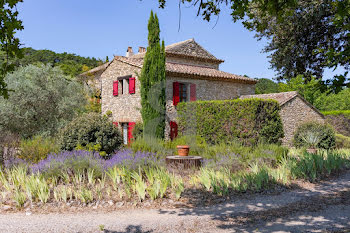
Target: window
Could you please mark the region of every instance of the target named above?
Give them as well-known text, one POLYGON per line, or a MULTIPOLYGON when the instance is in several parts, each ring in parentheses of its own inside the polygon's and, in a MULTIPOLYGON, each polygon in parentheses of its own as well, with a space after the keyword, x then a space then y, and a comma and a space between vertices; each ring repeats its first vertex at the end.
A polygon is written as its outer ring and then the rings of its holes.
POLYGON ((120 95, 129 94, 135 94, 136 89, 135 88, 136 82, 136 78, 131 76, 132 75, 127 75, 129 76, 118 77, 118 80, 113 82, 113 94, 114 96, 118 96, 118 91, 120 95))
POLYGON ((121 95, 125 94, 124 93, 124 89, 123 80, 122 78, 120 81, 119 79, 119 84, 121 92, 121 95))
POLYGON ((187 102, 187 85, 183 83, 179 83, 179 92, 180 102, 187 102))

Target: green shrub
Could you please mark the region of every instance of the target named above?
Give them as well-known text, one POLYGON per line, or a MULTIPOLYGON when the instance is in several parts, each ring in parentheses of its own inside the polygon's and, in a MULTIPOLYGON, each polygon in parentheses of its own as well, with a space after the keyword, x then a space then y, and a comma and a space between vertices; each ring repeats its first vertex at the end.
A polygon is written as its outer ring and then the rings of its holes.
POLYGON ((141 122, 137 122, 134 127, 133 131, 133 135, 135 141, 136 140, 143 137, 143 123, 141 122))
POLYGON ((331 149, 335 147, 335 133, 332 127, 330 126, 315 122, 307 122, 298 127, 298 128, 295 133, 294 138, 294 145, 297 147, 322 148, 320 149, 331 149))
POLYGON ((59 146, 55 141, 54 139, 49 138, 45 138, 41 136, 35 136, 35 137, 31 139, 21 140, 20 145, 20 152, 18 156, 20 158, 32 163, 36 163, 46 158, 49 153, 57 153, 59 150, 59 146))
POLYGON ((172 141, 168 141, 164 144, 166 148, 172 150, 176 155, 177 153, 177 146, 180 145, 186 145, 190 146, 190 149, 189 154, 192 155, 202 155, 208 146, 204 139, 202 137, 196 136, 187 135, 185 136, 177 137, 176 139, 172 141))
POLYGON ((316 154, 312 153, 313 154, 305 153, 298 158, 300 159, 290 159, 290 169, 293 177, 298 178, 307 179, 311 181, 314 181, 325 176, 338 171, 344 167, 349 165, 349 161, 344 155, 336 153, 337 152, 332 151, 328 153, 321 151, 316 154))
POLYGON ((335 110, 333 111, 322 111, 321 113, 326 116, 331 115, 343 115, 348 118, 350 118, 350 110, 335 110))
POLYGON ((173 154, 172 150, 168 150, 170 149, 165 147, 165 143, 163 140, 152 137, 146 137, 148 136, 144 137, 140 137, 135 140, 130 146, 131 149, 135 152, 140 151, 147 152, 151 152, 156 153, 162 155, 169 155, 173 154))
POLYGON ((88 113, 76 118, 65 127, 61 132, 61 150, 73 150, 79 146, 83 147, 92 146, 99 144, 101 147, 100 151, 105 153, 110 154, 119 148, 122 144, 122 139, 120 131, 113 124, 108 118, 97 113, 88 113))
POLYGON ((200 101, 184 103, 180 103, 177 107, 178 112, 179 132, 184 135, 190 134, 199 136, 205 139, 207 143, 211 144, 226 143, 238 140, 245 145, 255 145, 260 142, 273 143, 278 143, 280 139, 284 136, 282 124, 279 113, 280 108, 278 103, 273 100, 249 99, 243 100, 208 101, 200 101))
POLYGON ((336 134, 336 147, 339 148, 345 148, 350 149, 350 137, 345 136, 341 134, 336 134))

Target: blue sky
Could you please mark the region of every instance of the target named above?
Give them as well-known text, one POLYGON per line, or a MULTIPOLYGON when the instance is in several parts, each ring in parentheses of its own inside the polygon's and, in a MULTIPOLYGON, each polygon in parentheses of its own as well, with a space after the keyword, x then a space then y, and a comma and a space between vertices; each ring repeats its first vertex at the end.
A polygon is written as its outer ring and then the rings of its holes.
POLYGON ((21 2, 18 8, 25 29, 17 34, 24 46, 36 49, 48 49, 58 52, 74 53, 83 56, 95 57, 103 59, 108 55, 111 59, 113 55, 124 55, 128 46, 132 46, 135 52, 139 46, 147 47, 147 24, 150 12, 152 8, 159 16, 161 30, 161 38, 165 40, 165 45, 192 38, 217 57, 226 61, 219 69, 232 73, 260 78, 272 78, 276 75, 273 70, 269 69, 270 65, 266 54, 260 53, 267 41, 257 41, 254 37, 254 33, 247 30, 240 24, 232 21, 228 10, 223 10, 215 27, 215 19, 209 23, 196 16, 195 8, 182 6, 181 13, 181 28, 178 32, 179 13, 178 8, 178 1, 168 0, 166 9, 158 9, 157 0, 38 0, 21 2))

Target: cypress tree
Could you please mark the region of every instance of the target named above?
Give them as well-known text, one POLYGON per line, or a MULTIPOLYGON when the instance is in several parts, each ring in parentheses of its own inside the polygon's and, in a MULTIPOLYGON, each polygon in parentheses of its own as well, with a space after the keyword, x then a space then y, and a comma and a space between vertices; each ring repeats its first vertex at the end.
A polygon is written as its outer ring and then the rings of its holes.
POLYGON ((151 13, 148 24, 148 45, 144 60, 143 66, 140 77, 141 87, 141 107, 142 105, 141 113, 144 125, 144 134, 145 138, 153 137, 160 138, 164 138, 165 122, 165 106, 166 102, 165 97, 165 80, 166 76, 165 69, 165 51, 164 40, 160 45, 160 32, 158 16, 151 11, 151 13))

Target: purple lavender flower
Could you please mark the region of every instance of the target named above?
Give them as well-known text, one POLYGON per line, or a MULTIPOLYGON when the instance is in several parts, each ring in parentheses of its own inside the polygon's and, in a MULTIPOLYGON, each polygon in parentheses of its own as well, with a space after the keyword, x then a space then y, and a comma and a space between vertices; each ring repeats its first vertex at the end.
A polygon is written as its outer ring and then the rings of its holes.
POLYGON ((34 173, 40 172, 41 173, 53 173, 53 174, 65 172, 72 173, 79 169, 83 169, 92 168, 96 170, 103 171, 115 166, 126 166, 130 168, 134 169, 140 166, 145 166, 152 165, 158 163, 159 165, 159 160, 156 154, 147 152, 143 152, 139 151, 135 153, 131 150, 127 149, 116 152, 110 159, 106 160, 102 158, 99 154, 87 151, 80 150, 76 151, 64 151, 60 153, 56 154, 49 154, 46 159, 42 160, 38 163, 31 166, 31 171, 34 173))
POLYGON ((10 159, 6 159, 4 162, 4 166, 7 168, 11 168, 15 166, 27 165, 27 162, 25 160, 18 158, 8 158, 10 159))
POLYGON ((151 165, 157 163, 158 161, 157 155, 153 153, 148 152, 144 152, 138 151, 135 153, 128 149, 124 150, 119 151, 113 155, 112 155, 111 159, 105 161, 105 169, 107 169, 115 166, 122 165, 127 166, 131 168, 136 168, 139 166, 147 165, 151 165))

